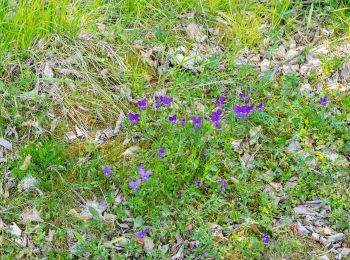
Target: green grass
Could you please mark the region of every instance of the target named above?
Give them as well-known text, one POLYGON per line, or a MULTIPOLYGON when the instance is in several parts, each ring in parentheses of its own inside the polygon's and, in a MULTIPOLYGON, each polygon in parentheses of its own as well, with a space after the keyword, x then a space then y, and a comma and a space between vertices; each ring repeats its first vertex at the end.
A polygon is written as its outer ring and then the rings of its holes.
MULTIPOLYGON (((271 51, 288 42, 296 32, 313 32, 325 16, 322 26, 335 32, 335 40, 343 38, 349 27, 348 9, 336 1, 320 1, 310 4, 287 1, 225 1, 217 0, 199 1, 181 0, 172 2, 156 0, 145 1, 52 1, 36 1, 3 1, 0 13, 1 46, 0 119, 0 136, 13 142, 15 151, 6 154, 7 162, 1 164, 1 220, 7 224, 16 223, 27 235, 31 246, 23 247, 6 231, 2 231, 0 254, 10 258, 49 256, 55 258, 87 257, 93 259, 118 259, 133 258, 164 259, 175 255, 181 247, 186 258, 262 259, 305 258, 326 254, 326 248, 292 235, 288 224, 273 231, 276 219, 282 217, 287 224, 293 221, 293 207, 318 197, 332 210, 327 216, 330 225, 339 232, 349 228, 350 218, 348 160, 330 161, 326 156, 329 149, 343 156, 350 154, 348 123, 350 100, 346 92, 323 90, 316 95, 301 96, 299 90, 305 79, 295 74, 282 75, 270 80, 271 70, 262 75, 252 66, 235 64, 236 57, 244 47, 255 53, 264 48, 271 51), (177 66, 169 67, 162 75, 147 64, 135 46, 140 44, 144 51, 160 45, 164 50, 154 56, 160 61, 165 60, 167 50, 181 46, 189 49, 196 44, 182 29, 192 22, 199 24, 205 31, 211 28, 218 29, 219 34, 210 36, 212 41, 223 46, 223 55, 209 54, 201 72, 194 73, 177 66), (136 101, 146 96, 150 103, 155 91, 163 89, 175 100, 170 106, 155 110, 149 105, 136 126, 126 120, 117 136, 101 145, 95 140, 96 132, 114 126, 120 113, 139 112, 136 101), (107 202, 106 212, 115 215, 116 223, 105 222, 93 208, 84 207, 93 217, 87 221, 68 213, 73 209, 80 213, 86 200, 98 201, 102 198, 107 202), (256 111, 249 118, 241 119, 235 116, 232 106, 240 103, 237 88, 250 95, 253 104, 265 103, 263 111, 256 111), (9 171, 19 182, 30 176, 36 178, 42 197, 36 191, 26 192, 4 187, 9 171), (274 181, 285 185, 292 177, 298 177, 296 185, 285 190, 289 197, 277 206, 265 185, 274 181), (221 94, 227 98, 220 133, 210 121, 209 115, 215 108, 215 101, 221 94), (153 171, 151 178, 134 193, 127 182, 140 178, 137 168, 140 164, 153 171), (153 227, 150 236, 156 246, 151 250, 145 250, 136 239, 136 233, 147 226, 153 227), (44 222, 20 224, 21 214, 27 208, 36 208, 44 222), (65 140, 65 132, 74 130, 75 125, 87 132, 89 137, 68 144, 65 140), (266 246, 251 227, 253 223, 270 236, 272 242, 266 246), (292 139, 299 140, 303 153, 287 153, 286 148, 292 139), (171 248, 180 236, 190 242, 197 241, 199 246, 180 245, 176 250, 171 248), (167 118, 174 114, 187 120, 184 126, 171 124, 167 118), (201 129, 195 129, 189 118, 193 116, 205 116, 201 129), (129 158, 121 155, 133 144, 141 149, 129 158), (112 178, 104 178, 101 165, 112 165, 112 178), (167 150, 164 158, 155 157, 154 150, 163 147, 167 150), (224 239, 213 232, 213 224, 221 226, 224 239), (329 99, 327 107, 319 105, 319 97, 326 95, 329 99), (4 135, 8 126, 15 127, 17 135, 4 135), (26 170, 20 169, 29 154, 32 158, 26 170), (252 132, 258 128, 258 142, 252 142, 252 132), (241 149, 233 148, 232 141, 242 140, 241 149), (242 161, 248 155, 255 155, 247 165, 242 161), (228 180, 227 188, 223 190, 220 186, 221 180, 228 180), (318 162, 315 170, 309 165, 315 158, 318 162), (182 18, 192 11, 195 18, 182 18), (201 188, 196 187, 195 180, 201 180, 201 188), (125 200, 116 202, 121 194, 125 196, 125 200), (49 65, 53 75, 44 71, 49 65), (130 90, 132 100, 126 95, 130 90)), ((322 78, 336 71, 349 59, 341 56, 323 56, 322 61, 322 78)), ((306 76, 315 84, 322 81, 321 77, 312 74, 306 76)))

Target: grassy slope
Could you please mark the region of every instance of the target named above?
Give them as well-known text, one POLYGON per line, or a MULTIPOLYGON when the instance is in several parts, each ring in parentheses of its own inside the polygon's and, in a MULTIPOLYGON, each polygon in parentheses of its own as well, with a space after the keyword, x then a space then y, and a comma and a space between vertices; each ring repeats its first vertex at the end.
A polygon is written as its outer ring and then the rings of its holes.
MULTIPOLYGON (((14 12, 3 5, 1 15, 2 36, 1 41, 3 82, 0 86, 2 112, 0 130, 2 137, 8 124, 16 126, 20 138, 16 143, 20 158, 1 165, 5 172, 9 170, 20 179, 29 174, 35 176, 44 195, 40 197, 34 192, 26 193, 10 190, 10 194, 1 196, 4 213, 1 218, 5 223, 20 222, 20 213, 26 207, 39 209, 44 222, 37 226, 31 224, 20 227, 27 232, 31 242, 42 250, 38 252, 17 246, 8 234, 3 235, 1 253, 11 255, 59 255, 64 258, 70 255, 70 246, 80 241, 74 253, 78 255, 89 254, 95 257, 111 254, 116 257, 145 255, 144 249, 135 241, 135 232, 148 224, 153 230, 152 237, 157 247, 174 242, 178 233, 186 240, 199 241, 200 247, 184 251, 187 256, 216 256, 257 258, 262 257, 308 257, 308 243, 289 235, 287 225, 276 232, 271 232, 276 216, 286 216, 287 221, 292 217, 292 206, 319 196, 332 208, 331 222, 340 230, 348 228, 348 194, 342 192, 347 172, 341 165, 329 163, 322 154, 322 148, 334 144, 336 151, 342 152, 349 139, 348 126, 344 124, 348 109, 325 120, 328 108, 322 109, 312 97, 306 99, 298 95, 294 89, 304 80, 291 74, 271 81, 266 77, 260 77, 254 68, 234 65, 235 54, 245 46, 253 51, 272 43, 276 46, 307 24, 311 29, 316 26, 309 18, 329 15, 324 24, 341 35, 347 29, 346 10, 325 12, 323 6, 314 5, 311 12, 310 6, 291 5, 287 1, 259 4, 254 1, 211 1, 199 2, 186 0, 170 4, 165 1, 124 1, 108 4, 96 1, 88 6, 78 1, 73 9, 68 1, 53 3, 44 9, 43 1, 35 1, 33 5, 17 5, 14 12), (214 58, 205 66, 205 72, 198 75, 176 68, 160 76, 141 59, 135 46, 135 40, 143 39, 142 46, 146 48, 162 45, 166 49, 179 46, 191 46, 193 42, 184 32, 175 28, 190 22, 181 16, 194 11, 194 21, 206 28, 220 28, 216 40, 226 48, 218 60, 214 58), (222 94, 229 98, 228 108, 238 101, 236 86, 251 95, 255 102, 264 101, 265 111, 255 114, 248 120, 237 120, 229 109, 223 114, 227 123, 220 134, 206 121, 198 132, 188 123, 184 128, 172 126, 166 118, 170 115, 202 114, 202 110, 190 105, 197 101, 204 105, 206 115, 211 112, 215 100, 222 94), (118 137, 99 147, 93 141, 94 131, 113 126, 120 112, 137 111, 137 106, 129 102, 126 93, 130 88, 134 101, 144 96, 151 97, 155 91, 164 88, 175 98, 175 106, 156 112, 150 110, 143 112, 141 122, 133 127, 127 124, 118 137), (78 208, 80 201, 76 194, 88 199, 106 197, 108 202, 108 212, 115 214, 119 223, 129 223, 129 228, 123 229, 100 220, 82 221, 66 214, 71 208, 78 208), (319 150, 310 155, 319 159, 318 171, 323 175, 310 171, 306 161, 284 152, 289 139, 297 136, 302 142, 312 135, 319 150), (298 184, 288 190, 289 198, 278 207, 264 190, 265 183, 261 176, 269 171, 274 173, 270 181, 285 183, 293 176, 299 177, 298 184), (153 171, 153 178, 135 194, 126 182, 137 177, 136 167, 142 164, 153 171), (63 141, 64 131, 71 130, 75 124, 90 134, 89 140, 68 145, 63 141), (275 240, 270 246, 264 245, 259 237, 250 230, 250 223, 255 223, 275 240), (122 236, 129 240, 122 251, 107 248, 103 243, 122 236), (124 158, 119 155, 130 145, 139 145, 142 149, 134 158, 124 158), (259 145, 249 145, 249 131, 257 126, 261 127, 259 145), (223 227, 227 241, 213 236, 209 223, 215 223, 223 227), (23 102, 20 96, 32 90, 38 78, 42 78, 39 91, 23 102), (112 179, 104 179, 99 166, 107 164, 113 165, 112 179), (245 152, 255 155, 254 165, 246 167, 240 161, 245 152), (166 159, 155 159, 152 151, 160 147, 166 147, 166 159), (127 197, 129 201, 113 206, 117 190, 127 197), (31 164, 26 172, 19 169, 28 153, 32 156, 31 164), (244 149, 238 152, 232 149, 231 142, 242 138, 244 149), (219 187, 220 180, 228 180, 228 188, 222 192, 219 187), (206 185, 200 190, 193 183, 198 178, 206 185), (55 231, 54 240, 47 241, 49 229, 55 231), (44 70, 46 66, 53 67, 54 77, 44 70), (39 123, 40 128, 28 126, 30 120, 39 123), (218 71, 218 63, 224 62, 226 70, 218 71), (216 17, 224 18, 228 26, 216 21, 216 17), (126 146, 121 143, 127 138, 131 140, 126 146), (55 114, 54 123, 47 113, 55 114), (222 81, 230 81, 228 86, 223 87, 222 81), (266 23, 270 24, 266 30, 262 25, 266 23), (101 72, 108 69, 107 77, 101 72), (49 133, 42 129, 55 130, 49 133), (208 157, 202 156, 205 149, 208 157), (98 23, 106 25, 104 30, 98 23)), ((338 93, 325 93, 334 101, 329 109, 349 107, 349 97, 338 93)), ((158 249, 147 253, 151 258, 165 255, 158 249)), ((320 249, 315 245, 311 245, 315 255, 320 249)), ((334 62, 325 63, 325 67, 332 67, 334 62)), ((310 147, 303 143, 303 148, 310 151, 310 147)))

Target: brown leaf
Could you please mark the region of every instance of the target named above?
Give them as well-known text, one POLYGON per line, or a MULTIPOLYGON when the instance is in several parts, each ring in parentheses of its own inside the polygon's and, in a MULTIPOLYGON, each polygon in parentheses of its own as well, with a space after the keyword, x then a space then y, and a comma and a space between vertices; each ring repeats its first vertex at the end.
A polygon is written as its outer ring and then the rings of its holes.
POLYGON ((262 234, 262 233, 259 229, 256 224, 251 224, 251 227, 252 231, 258 234, 262 234))
POLYGON ((31 208, 25 208, 21 215, 22 221, 21 219, 20 224, 26 224, 30 222, 41 222, 43 221, 40 216, 40 214, 35 208, 29 209, 31 208))
POLYGON ((277 183, 271 182, 273 183, 269 183, 270 186, 276 190, 281 190, 282 188, 282 184, 281 183, 277 183))
POLYGON ((75 209, 71 209, 67 214, 72 215, 79 219, 80 220, 88 220, 93 218, 93 215, 90 213, 78 213, 75 209))
POLYGON ((296 225, 295 224, 291 224, 290 227, 291 230, 296 237, 300 237, 300 233, 296 225))

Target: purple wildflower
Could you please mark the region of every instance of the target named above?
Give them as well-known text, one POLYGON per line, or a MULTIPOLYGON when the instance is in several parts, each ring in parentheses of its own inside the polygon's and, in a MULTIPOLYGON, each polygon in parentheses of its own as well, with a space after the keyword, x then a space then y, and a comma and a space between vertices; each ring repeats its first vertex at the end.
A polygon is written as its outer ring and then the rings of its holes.
POLYGON ((262 102, 257 106, 256 107, 258 111, 262 111, 263 107, 263 103, 262 102))
POLYGON ((152 173, 152 171, 150 170, 146 172, 145 171, 145 167, 146 166, 142 165, 138 167, 138 171, 140 175, 143 182, 147 182, 150 177, 152 173))
POLYGON ((192 119, 193 123, 197 129, 201 128, 201 124, 203 119, 202 117, 196 117, 192 116, 191 119, 192 119))
POLYGON ((143 98, 145 99, 140 100, 137 102, 139 107, 140 107, 141 110, 146 110, 147 102, 147 98, 143 98))
POLYGON ((218 100, 215 101, 216 106, 221 107, 223 110, 225 108, 225 104, 224 106, 225 102, 225 97, 224 96, 220 96, 218 100))
POLYGON ((242 106, 234 105, 234 109, 236 113, 237 116, 241 118, 247 118, 252 111, 253 111, 254 107, 254 105, 244 105, 242 106))
POLYGON ((180 122, 183 127, 186 121, 183 117, 181 120, 180 118, 180 122))
POLYGON ((248 102, 250 100, 250 96, 244 93, 240 93, 239 96, 240 100, 244 102, 248 102))
POLYGON ((224 180, 220 182, 220 185, 222 189, 225 189, 227 186, 227 182, 228 181, 224 180))
POLYGON ((111 166, 101 166, 102 169, 104 173, 105 177, 109 178, 111 175, 111 166))
POLYGON ((173 99, 174 98, 170 98, 166 96, 162 97, 161 96, 162 103, 163 101, 164 106, 167 106, 172 103, 173 99))
POLYGON ((133 125, 137 124, 137 123, 140 118, 140 114, 134 113, 136 114, 130 113, 129 112, 128 117, 129 119, 131 124, 133 125))
POLYGON ((201 184, 200 180, 195 180, 195 183, 198 188, 202 187, 201 186, 201 184))
POLYGON ((321 97, 319 101, 320 101, 320 103, 324 108, 327 104, 327 100, 328 98, 326 94, 323 98, 321 97))
POLYGON ((221 109, 218 109, 215 113, 215 111, 211 113, 211 118, 212 122, 218 121, 220 120, 222 116, 222 112, 221 109))
POLYGON ((220 109, 219 108, 216 112, 212 112, 211 117, 212 122, 214 123, 219 130, 221 130, 221 124, 219 120, 221 119, 222 115, 222 113, 220 109))
POLYGON ((156 149, 155 151, 160 158, 163 158, 165 153, 165 148, 158 148, 160 149, 156 149))
POLYGON ((159 109, 161 106, 162 98, 164 97, 160 96, 159 96, 156 101, 155 108, 155 109, 159 109))
POLYGON ((145 229, 141 230, 138 232, 137 231, 137 235, 136 235, 138 239, 142 239, 145 235, 149 234, 152 230, 150 227, 146 227, 145 229))
POLYGON ((133 182, 134 181, 131 181, 129 182, 129 186, 134 189, 135 192, 137 192, 140 184, 141 184, 141 179, 139 179, 133 182))
POLYGON ((269 236, 265 233, 262 234, 262 239, 263 243, 268 244, 269 244, 270 240, 269 236))
POLYGON ((177 117, 175 113, 173 116, 171 116, 168 118, 171 123, 175 124, 177 120, 177 117))
POLYGON ((124 195, 122 194, 119 195, 119 200, 122 201, 126 201, 126 199, 124 195))

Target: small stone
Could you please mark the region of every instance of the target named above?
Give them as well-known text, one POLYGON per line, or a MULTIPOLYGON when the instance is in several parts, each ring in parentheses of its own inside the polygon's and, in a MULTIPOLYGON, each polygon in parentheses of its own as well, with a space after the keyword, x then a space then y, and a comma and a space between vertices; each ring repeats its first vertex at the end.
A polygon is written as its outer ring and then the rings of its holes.
POLYGON ((327 246, 329 244, 327 240, 327 238, 326 240, 323 236, 322 238, 321 236, 320 241, 324 246, 327 246))
POLYGON ((342 256, 350 256, 350 248, 342 248, 341 253, 342 256))
POLYGON ((304 235, 308 235, 310 233, 308 229, 307 229, 302 225, 299 223, 297 226, 297 228, 300 234, 304 235))
POLYGON ((347 63, 343 64, 343 65, 340 71, 340 78, 343 80, 348 81, 350 78, 350 63, 347 63))
POLYGON ((319 234, 315 233, 314 232, 311 236, 312 239, 316 241, 319 241, 320 239, 320 238, 319 234))
POLYGON ((285 58, 286 54, 286 50, 284 46, 282 45, 280 45, 277 50, 276 53, 276 57, 281 59, 285 58))
POLYGON ((8 150, 12 150, 12 143, 11 143, 8 141, 2 138, 0 138, 0 146, 1 146, 8 150))
POLYGON ((305 75, 310 71, 312 67, 308 65, 301 65, 299 71, 300 74, 304 76, 305 75))
POLYGON ((113 130, 110 128, 106 128, 108 129, 103 130, 103 132, 108 139, 114 137, 114 135, 115 135, 113 130))
POLYGON ((313 90, 310 84, 308 83, 304 83, 300 88, 300 92, 302 95, 306 95, 311 93, 313 90))
POLYGON ((251 62, 256 63, 260 62, 260 55, 255 55, 251 57, 250 60, 251 62))
POLYGON ((76 138, 77 140, 77 137, 74 132, 70 131, 66 133, 66 140, 69 142, 71 142, 75 140, 76 138))
POLYGON ((288 146, 288 151, 291 153, 296 151, 300 151, 301 150, 301 146, 300 146, 299 142, 294 140, 294 141, 291 142, 288 146))
POLYGON ((236 150, 240 150, 241 146, 242 140, 235 140, 231 142, 232 147, 236 150))
POLYGON ((332 231, 329 227, 325 227, 323 230, 323 233, 326 235, 331 235, 332 231))
POLYGON ((295 49, 293 48, 294 49, 289 49, 286 54, 286 59, 291 59, 300 53, 295 49))
POLYGON ((340 233, 327 237, 328 242, 333 243, 335 243, 344 239, 345 238, 345 234, 341 233, 340 233))
POLYGON ((207 38, 207 36, 202 33, 200 28, 197 24, 193 23, 191 23, 186 27, 186 31, 188 35, 191 39, 196 41, 196 42, 200 43, 206 40, 207 38))
POLYGON ((269 60, 265 59, 263 61, 259 63, 260 68, 262 73, 263 73, 269 70, 270 62, 269 60))

